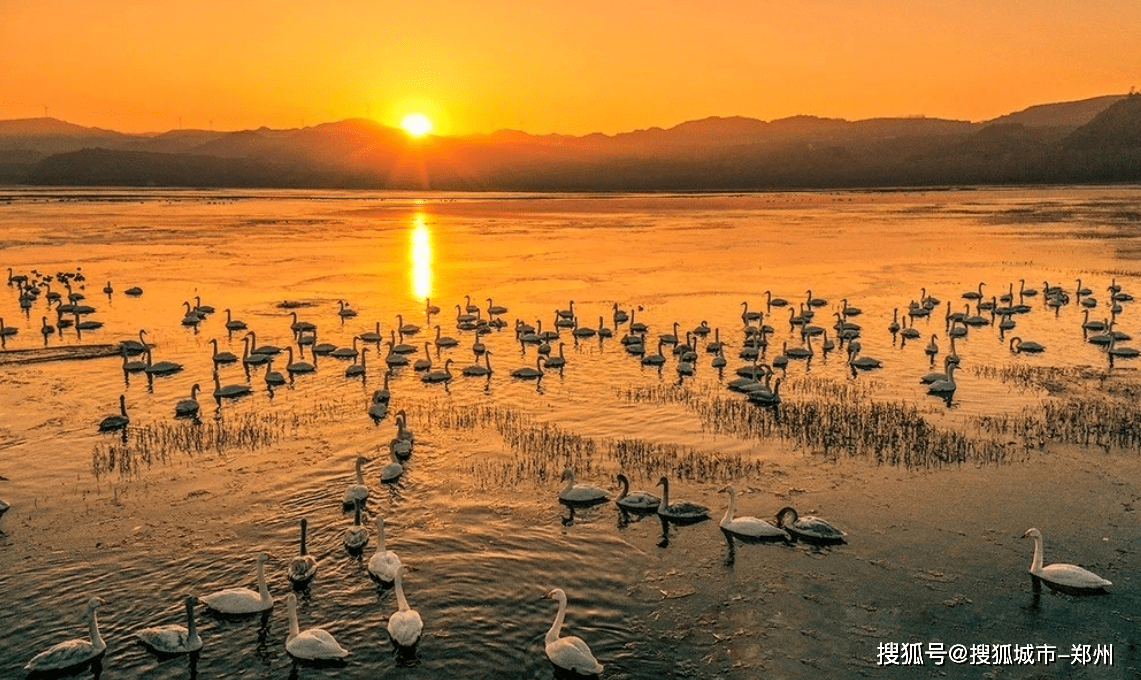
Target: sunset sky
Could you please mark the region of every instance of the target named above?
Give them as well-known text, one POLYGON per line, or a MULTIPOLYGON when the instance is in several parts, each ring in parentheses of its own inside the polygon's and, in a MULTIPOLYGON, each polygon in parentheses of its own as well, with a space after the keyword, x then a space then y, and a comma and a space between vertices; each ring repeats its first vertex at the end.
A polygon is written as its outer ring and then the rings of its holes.
POLYGON ((469 134, 511 128, 536 133, 612 133, 717 115, 741 115, 768 120, 799 114, 855 119, 914 115, 983 120, 1035 104, 1121 93, 1141 84, 1141 3, 1134 0, 924 0, 808 0, 799 3, 753 0, 654 2, 601 0, 508 2, 402 1, 198 0, 170 3, 147 0, 0 0, 0 119, 50 117, 129 132, 161 131, 179 127, 227 130, 261 127, 286 128, 365 116, 396 127, 409 111, 424 112, 442 134, 469 134))

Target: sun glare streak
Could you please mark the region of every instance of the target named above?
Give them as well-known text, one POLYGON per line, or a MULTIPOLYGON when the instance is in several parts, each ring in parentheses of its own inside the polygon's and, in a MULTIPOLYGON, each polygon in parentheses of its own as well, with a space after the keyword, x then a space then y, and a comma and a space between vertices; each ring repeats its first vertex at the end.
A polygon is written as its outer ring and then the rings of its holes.
POLYGON ((432 289, 433 279, 432 264, 433 256, 431 238, 431 232, 425 223, 424 215, 419 214, 414 219, 415 225, 411 232, 410 255, 412 267, 411 272, 411 282, 413 295, 418 299, 424 299, 432 296, 432 289))

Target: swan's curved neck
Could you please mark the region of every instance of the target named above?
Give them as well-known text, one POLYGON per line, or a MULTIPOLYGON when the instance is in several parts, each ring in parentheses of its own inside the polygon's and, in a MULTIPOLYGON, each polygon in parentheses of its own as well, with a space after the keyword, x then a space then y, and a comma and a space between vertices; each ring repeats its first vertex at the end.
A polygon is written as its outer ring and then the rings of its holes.
POLYGON ((664 512, 668 509, 669 505, 669 486, 668 481, 663 479, 662 485, 663 489, 662 494, 659 510, 664 512))
POLYGON ((100 652, 106 648, 106 644, 101 637, 98 626, 96 609, 92 608, 90 612, 89 623, 89 632, 93 647, 100 652))
POLYGON ((570 492, 573 488, 575 484, 575 478, 573 473, 568 472, 566 476, 567 478, 567 482, 564 492, 570 492))
POLYGON ((301 526, 300 554, 303 556, 307 554, 307 523, 303 522, 302 521, 301 526))
POLYGON ((287 640, 291 640, 299 634, 299 625, 297 616, 295 599, 290 598, 287 605, 289 622, 289 631, 287 640))
POLYGON ((385 538, 385 530, 383 521, 377 521, 377 536, 378 546, 377 551, 380 555, 386 553, 385 538))
POLYGON ((194 601, 189 599, 186 603, 188 640, 194 640, 197 636, 196 625, 194 613, 194 601))
POLYGON ((401 570, 397 570, 394 581, 396 598, 398 602, 399 611, 409 611, 410 609, 403 590, 401 570))
POLYGON ((268 602, 272 600, 265 581, 264 572, 264 562, 259 559, 257 566, 257 577, 259 592, 259 594, 263 602, 268 602))
POLYGON ((618 480, 622 487, 618 497, 618 501, 624 498, 629 494, 629 485, 628 481, 624 476, 618 480))
POLYGON ((558 639, 560 630, 563 623, 567 602, 565 594, 559 594, 557 597, 559 605, 556 616, 552 625, 545 637, 545 643, 550 644, 554 642, 558 639))
POLYGON ((728 494, 729 498, 727 510, 722 522, 724 524, 732 522, 735 514, 735 493, 733 489, 729 489, 728 494))
POLYGON ((1042 570, 1044 557, 1043 556, 1042 536, 1034 536, 1035 549, 1030 570, 1032 573, 1036 573, 1042 570))

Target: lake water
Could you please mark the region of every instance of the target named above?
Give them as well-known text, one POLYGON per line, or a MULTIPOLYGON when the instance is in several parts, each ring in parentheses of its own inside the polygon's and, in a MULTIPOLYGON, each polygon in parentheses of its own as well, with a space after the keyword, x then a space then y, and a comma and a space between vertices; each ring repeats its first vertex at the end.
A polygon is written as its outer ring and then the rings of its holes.
MULTIPOLYGON (((0 266, 27 275, 80 271, 97 330, 41 334, 42 317, 57 322, 43 295, 23 311, 15 286, 0 288, 5 350, 72 348, 146 336, 155 359, 184 364, 170 377, 123 372, 120 357, 0 365, 0 496, 13 506, 0 522, 0 677, 20 677, 27 659, 59 640, 87 635, 82 608, 91 595, 107 600, 98 620, 109 650, 79 677, 464 677, 549 678, 555 673, 542 648, 558 605, 541 597, 557 586, 570 598, 563 634, 586 639, 610 678, 898 677, 1133 678, 1141 671, 1139 544, 1141 359, 1116 358, 1085 339, 1077 279, 1093 291, 1089 319, 1110 318, 1110 285, 1141 296, 1141 189, 1129 187, 703 195, 493 195, 259 191, 0 190, 0 266), (286 299, 324 342, 345 346, 378 323, 385 340, 402 319, 424 330, 405 339, 422 359, 438 324, 459 346, 429 353, 436 369, 453 358, 451 383, 428 385, 409 366, 392 371, 390 415, 376 423, 365 413, 387 370, 384 347, 369 343, 364 377, 345 378, 348 361, 318 356, 315 371, 268 390, 263 367, 220 366, 220 384, 250 384, 250 396, 215 403, 210 343, 241 356, 244 331, 226 332, 224 308, 256 333, 257 344, 295 345, 286 299), (832 331, 842 299, 860 309, 862 355, 880 359, 881 369, 854 372, 843 351, 822 352, 778 370, 783 404, 771 410, 725 389, 742 360, 744 302, 775 328, 762 361, 803 342, 788 318, 808 294, 827 300, 811 322, 832 331), (412 653, 395 654, 384 625, 396 606, 392 590, 374 585, 366 570, 376 536, 360 558, 347 554, 340 537, 353 518, 340 507, 359 455, 367 456, 365 524, 384 516, 388 544, 409 567, 405 592, 424 620, 424 637, 412 653), (227 620, 197 609, 204 650, 194 658, 157 658, 131 638, 141 627, 184 622, 182 597, 255 584, 255 554, 271 552, 266 578, 277 605, 266 618, 227 620), (711 506, 713 520, 684 527, 620 516, 612 503, 572 511, 558 503, 559 475, 569 464, 580 481, 615 491, 617 472, 648 491, 666 474, 672 496, 711 506), (784 505, 831 519, 849 533, 847 545, 737 545, 732 557, 718 526, 729 482, 738 490, 737 514, 771 518, 784 505), (301 595, 300 626, 327 628, 352 654, 342 668, 299 666, 285 653, 287 570, 305 517, 320 570, 301 595), (1112 663, 962 663, 880 666, 882 643, 1034 646, 1069 657, 1073 645, 1112 646, 1112 663), (671 351, 659 371, 625 352, 612 314, 615 303, 649 326, 647 353, 677 321, 681 336, 706 321, 726 344, 727 368, 718 372, 699 338, 695 376, 680 378, 671 351), (949 353, 945 315, 977 308, 961 295, 982 283, 985 299, 1008 292, 1030 307, 1004 332, 992 316, 957 340, 957 388, 948 400, 929 395, 918 380, 949 353), (515 319, 549 330, 572 299, 581 326, 616 328, 613 338, 561 336, 566 365, 536 381, 512 379, 511 370, 536 364, 536 347, 516 341, 515 319), (1046 562, 1075 562, 1113 581, 1110 596, 1082 597, 1031 590, 1029 527, 1044 534, 1046 562), (509 325, 479 337, 491 352, 491 379, 463 377, 476 335, 455 323, 466 296, 485 310, 491 297, 509 325), (397 410, 406 409, 416 445, 399 484, 379 482, 397 410), (909 341, 887 328, 925 294, 940 300, 909 341), (125 434, 96 431, 122 394, 131 418, 125 434), (202 386, 200 421, 175 420, 174 405, 202 386), (193 328, 180 323, 195 297, 218 310, 193 328), (1062 286, 1071 299, 1056 309, 1046 304, 1045 285, 1062 286), (1013 335, 1045 345, 1041 354, 1011 352, 1013 335), (766 309, 766 290, 793 303, 766 309), (939 335, 934 360, 923 351, 932 334, 939 335), (427 320, 425 297, 443 311, 427 320), (339 299, 359 314, 340 318, 339 299), (1019 297, 1020 279, 1038 295, 1019 297)), ((1115 325, 1141 347, 1138 304, 1124 299, 1115 325)))

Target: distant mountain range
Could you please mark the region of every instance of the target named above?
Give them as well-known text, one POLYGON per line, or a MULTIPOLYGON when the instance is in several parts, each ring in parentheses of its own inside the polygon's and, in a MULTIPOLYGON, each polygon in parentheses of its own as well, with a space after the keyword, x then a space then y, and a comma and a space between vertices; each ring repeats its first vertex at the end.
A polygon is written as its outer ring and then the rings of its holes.
POLYGON ((612 135, 536 135, 506 130, 484 135, 411 139, 402 131, 361 118, 297 129, 226 132, 181 130, 149 135, 125 134, 46 118, 0 121, 0 183, 33 185, 346 188, 470 190, 578 190, 601 191, 660 190, 730 190, 1045 183, 1141 182, 1141 95, 1130 94, 1035 106, 982 123, 918 117, 853 121, 800 116, 768 122, 744 117, 715 117, 686 122, 668 129, 653 128, 612 135))

